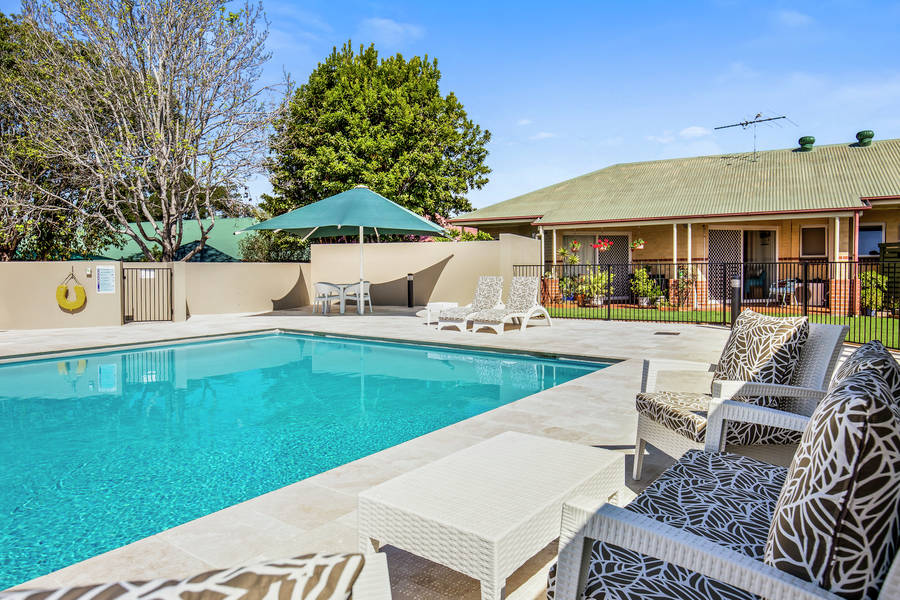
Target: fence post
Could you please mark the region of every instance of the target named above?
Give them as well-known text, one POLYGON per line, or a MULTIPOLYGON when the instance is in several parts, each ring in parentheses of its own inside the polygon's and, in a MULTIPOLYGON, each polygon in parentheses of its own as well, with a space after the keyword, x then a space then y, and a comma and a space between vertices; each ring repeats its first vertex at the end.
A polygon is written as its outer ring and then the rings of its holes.
POLYGON ((733 328, 741 311, 741 277, 736 276, 731 278, 731 290, 732 294, 731 303, 731 325, 733 328))
POLYGON ((611 264, 606 264, 607 274, 607 315, 606 320, 611 320, 611 309, 612 297, 611 274, 611 264))
POLYGON ((809 262, 802 262, 802 286, 804 291, 803 304, 803 315, 808 317, 809 298, 811 290, 809 283, 809 274, 808 272, 809 262))

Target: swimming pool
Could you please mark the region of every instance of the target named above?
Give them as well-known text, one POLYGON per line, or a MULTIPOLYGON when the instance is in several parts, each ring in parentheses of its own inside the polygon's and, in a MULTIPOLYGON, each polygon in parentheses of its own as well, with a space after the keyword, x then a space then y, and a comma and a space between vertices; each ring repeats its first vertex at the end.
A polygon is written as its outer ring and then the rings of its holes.
POLYGON ((281 333, 243 337, 0 365, 0 589, 4 588, 259 495, 599 369, 607 364, 364 340, 281 333))

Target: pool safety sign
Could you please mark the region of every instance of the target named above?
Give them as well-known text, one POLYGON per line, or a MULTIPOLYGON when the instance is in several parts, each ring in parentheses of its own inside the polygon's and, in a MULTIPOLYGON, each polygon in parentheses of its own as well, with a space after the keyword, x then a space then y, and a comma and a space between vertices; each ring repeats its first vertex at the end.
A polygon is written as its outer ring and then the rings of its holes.
POLYGON ((96 266, 96 272, 97 294, 113 294, 116 290, 116 286, 115 267, 111 266, 96 266))

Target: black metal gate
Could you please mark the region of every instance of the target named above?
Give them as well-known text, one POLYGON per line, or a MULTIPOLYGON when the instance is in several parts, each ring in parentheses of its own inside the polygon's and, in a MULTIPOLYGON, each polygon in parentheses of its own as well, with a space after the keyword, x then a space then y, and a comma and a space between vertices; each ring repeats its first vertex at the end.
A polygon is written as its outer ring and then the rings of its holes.
POLYGON ((173 317, 173 273, 171 267, 123 267, 123 313, 125 322, 171 321, 173 317))

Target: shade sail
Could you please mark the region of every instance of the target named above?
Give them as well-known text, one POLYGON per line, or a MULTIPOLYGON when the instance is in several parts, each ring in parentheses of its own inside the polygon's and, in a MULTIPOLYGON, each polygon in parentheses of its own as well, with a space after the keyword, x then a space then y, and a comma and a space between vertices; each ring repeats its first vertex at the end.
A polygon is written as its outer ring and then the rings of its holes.
POLYGON ((364 234, 398 234, 445 235, 443 228, 363 186, 357 187, 248 227, 243 231, 262 230, 280 230, 306 237, 359 236, 359 227, 363 228, 364 234))

